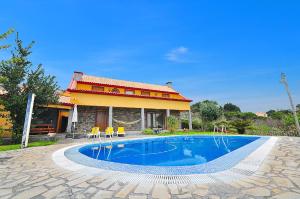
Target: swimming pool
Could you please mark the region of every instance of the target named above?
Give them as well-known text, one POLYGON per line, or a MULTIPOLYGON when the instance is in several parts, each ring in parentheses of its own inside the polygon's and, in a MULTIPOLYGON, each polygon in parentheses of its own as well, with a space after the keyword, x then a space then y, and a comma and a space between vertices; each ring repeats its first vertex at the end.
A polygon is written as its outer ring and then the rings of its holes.
POLYGON ((156 166, 189 166, 203 164, 209 162, 248 144, 258 139, 259 137, 224 136, 177 136, 175 137, 166 137, 154 139, 147 139, 128 141, 100 144, 94 144, 85 146, 79 149, 79 152, 91 158, 99 160, 133 165, 156 166))
MULTIPOLYGON (((76 146, 71 146, 61 150, 55 156, 56 162, 69 168, 78 169, 82 169, 86 172, 96 173, 104 170, 109 171, 114 171, 138 174, 170 175, 174 176, 198 174, 209 174, 223 171, 238 167, 243 160, 248 159, 246 164, 248 169, 252 163, 255 169, 262 161, 269 150, 274 140, 269 137, 247 136, 210 136, 198 135, 196 136, 174 136, 127 139, 118 141, 97 143, 93 144, 80 144, 76 146), (264 145, 268 140, 271 144, 264 145), (259 155, 251 156, 254 152, 259 155)), ((242 170, 239 169, 234 172, 242 170)))

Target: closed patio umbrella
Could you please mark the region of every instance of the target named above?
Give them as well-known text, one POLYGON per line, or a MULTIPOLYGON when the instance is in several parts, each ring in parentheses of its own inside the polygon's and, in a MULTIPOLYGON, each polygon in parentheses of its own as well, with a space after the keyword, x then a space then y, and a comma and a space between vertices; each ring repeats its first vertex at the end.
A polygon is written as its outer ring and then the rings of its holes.
POLYGON ((75 103, 73 110, 72 118, 73 130, 73 140, 74 138, 75 128, 76 124, 78 121, 78 115, 77 106, 75 103))

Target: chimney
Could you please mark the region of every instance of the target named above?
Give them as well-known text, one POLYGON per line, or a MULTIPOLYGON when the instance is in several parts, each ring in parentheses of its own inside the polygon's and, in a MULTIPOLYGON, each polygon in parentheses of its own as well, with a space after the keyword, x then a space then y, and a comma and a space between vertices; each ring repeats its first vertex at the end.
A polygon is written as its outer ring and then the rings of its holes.
POLYGON ((83 73, 83 72, 74 71, 74 77, 73 75, 74 80, 79 81, 82 79, 83 73))
POLYGON ((166 83, 166 87, 167 85, 170 89, 171 88, 173 87, 172 82, 170 82, 170 81, 166 83))

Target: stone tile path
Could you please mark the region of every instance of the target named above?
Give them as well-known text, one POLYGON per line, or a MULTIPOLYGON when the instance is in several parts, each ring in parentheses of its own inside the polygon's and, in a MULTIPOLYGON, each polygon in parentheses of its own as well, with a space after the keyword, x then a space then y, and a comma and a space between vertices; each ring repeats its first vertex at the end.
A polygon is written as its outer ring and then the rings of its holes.
POLYGON ((87 176, 82 173, 75 173, 56 166, 52 160, 51 156, 53 152, 61 148, 71 145, 70 143, 60 144, 44 147, 39 147, 16 151, 0 152, 0 198, 18 198, 22 199, 31 198, 94 198, 98 199, 109 198, 144 199, 193 198, 209 198, 213 199, 224 198, 232 199, 237 198, 273 198, 300 199, 300 138, 294 138, 282 137, 277 142, 273 149, 257 172, 252 176, 248 178, 228 183, 219 182, 215 184, 177 184, 139 184, 134 182, 126 183, 110 180, 109 176, 87 176))

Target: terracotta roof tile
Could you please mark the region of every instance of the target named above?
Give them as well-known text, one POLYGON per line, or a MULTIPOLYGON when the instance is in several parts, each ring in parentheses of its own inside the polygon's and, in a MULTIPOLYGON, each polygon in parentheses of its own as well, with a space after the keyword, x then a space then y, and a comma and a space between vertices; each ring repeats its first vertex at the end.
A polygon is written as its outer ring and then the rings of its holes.
POLYGON ((112 79, 108 78, 91 76, 83 74, 81 81, 84 82, 89 82, 93 83, 106 84, 111 85, 128 87, 137 88, 143 89, 156 90, 164 92, 176 92, 175 90, 167 86, 161 85, 150 84, 144 83, 136 82, 121 80, 112 79))
POLYGON ((71 103, 70 98, 71 100, 70 96, 66 96, 60 95, 58 101, 60 103, 66 104, 70 104, 71 103))

